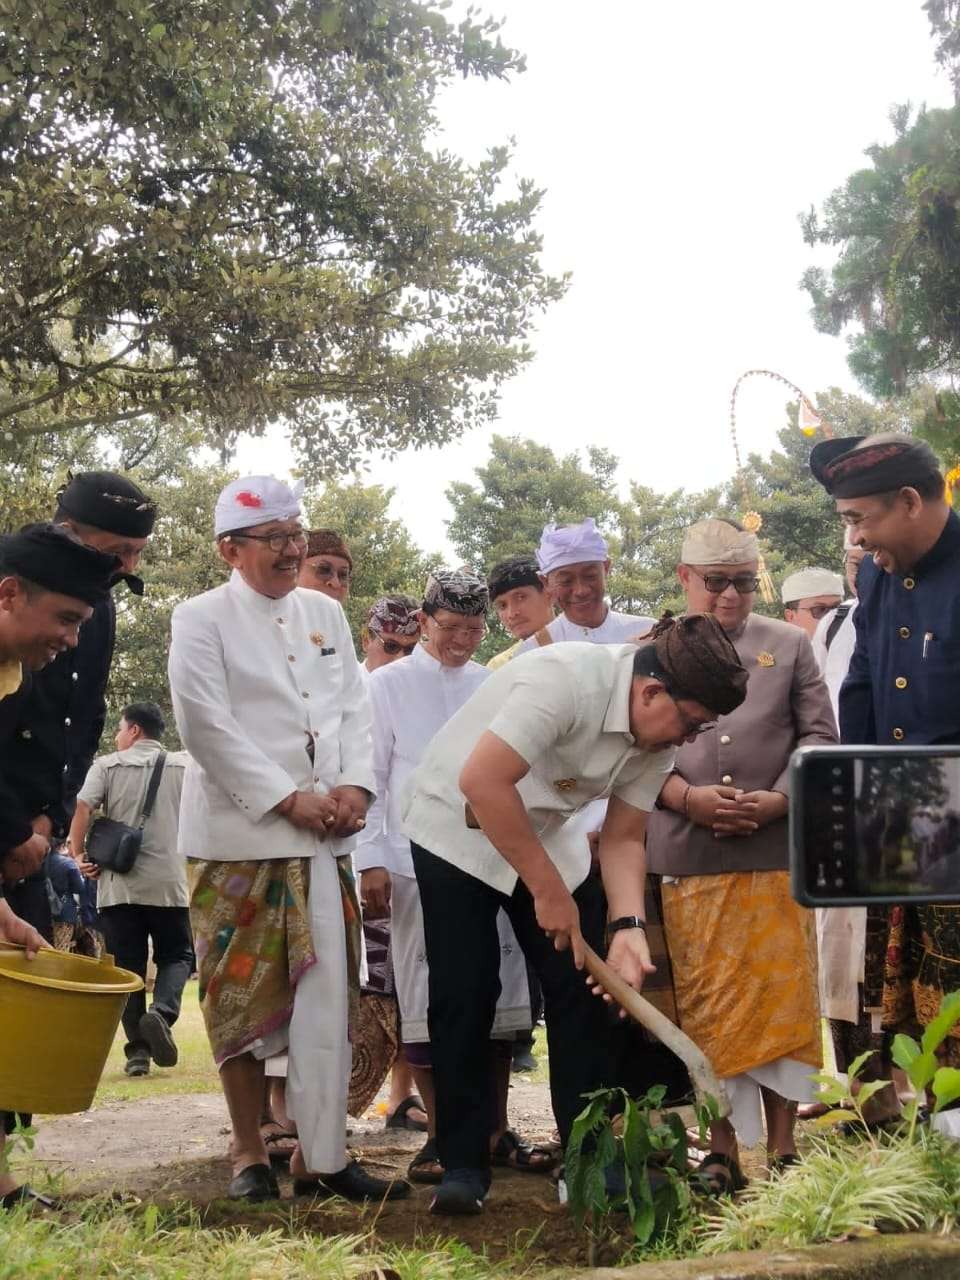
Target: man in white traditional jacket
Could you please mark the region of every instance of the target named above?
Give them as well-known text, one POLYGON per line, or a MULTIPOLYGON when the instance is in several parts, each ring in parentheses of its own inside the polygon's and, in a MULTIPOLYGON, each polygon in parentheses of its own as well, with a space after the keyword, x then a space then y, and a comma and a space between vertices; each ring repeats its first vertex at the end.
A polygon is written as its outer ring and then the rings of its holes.
MULTIPOLYGON (((375 802, 371 807, 368 824, 358 843, 356 858, 361 874, 361 894, 368 916, 390 912, 393 967, 400 1009, 403 1049, 428 1112, 429 1138, 410 1166, 410 1178, 422 1182, 438 1182, 442 1175, 434 1137, 434 1088, 428 1024, 428 973, 421 906, 409 840, 401 829, 400 798, 407 781, 437 733, 491 674, 471 659, 484 634, 488 595, 484 581, 468 570, 437 569, 427 581, 421 615, 422 641, 409 658, 374 671, 369 681, 373 718, 375 802)), ((526 965, 508 920, 501 911, 499 918, 502 990, 491 1035, 504 1049, 497 1061, 497 1116, 491 1118, 495 1162, 535 1171, 550 1169, 553 1161, 544 1150, 528 1146, 506 1129, 505 1116, 513 1033, 531 1028, 526 965)))
POLYGON ((650 631, 655 624, 652 618, 617 612, 608 606, 606 590, 611 565, 607 543, 597 528, 593 519, 588 517, 579 524, 567 526, 545 525, 536 555, 541 575, 549 597, 561 613, 541 631, 526 640, 517 649, 518 654, 539 646, 559 641, 584 641, 592 643, 618 644, 633 640, 650 631))
POLYGON ((279 1195, 260 1130, 265 1058, 288 1050, 287 1104, 301 1139, 291 1161, 295 1192, 379 1198, 407 1194, 407 1185, 385 1183, 345 1157, 345 1117, 350 1063, 344 906, 335 860, 362 826, 373 788, 369 706, 343 610, 321 593, 296 589, 306 543, 297 491, 268 476, 239 478, 225 487, 216 504, 215 531, 219 553, 232 570, 228 583, 180 605, 174 611, 169 676, 178 729, 191 758, 184 784, 179 835, 180 852, 200 863, 191 902, 204 1016, 233 1127, 231 1198, 261 1200, 279 1195))

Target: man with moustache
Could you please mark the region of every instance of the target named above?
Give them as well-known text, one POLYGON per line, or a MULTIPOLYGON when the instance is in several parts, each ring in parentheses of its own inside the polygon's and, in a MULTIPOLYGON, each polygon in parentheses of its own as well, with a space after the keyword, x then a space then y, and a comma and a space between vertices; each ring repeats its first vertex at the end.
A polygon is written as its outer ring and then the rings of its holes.
POLYGON ((279 1195, 260 1128, 266 1058, 288 1050, 287 1104, 300 1138, 291 1160, 295 1194, 337 1194, 353 1199, 397 1198, 409 1188, 373 1177, 356 1162, 346 1162, 344 1122, 350 1064, 344 907, 335 858, 349 851, 348 839, 361 829, 373 790, 369 706, 343 610, 320 592, 296 589, 307 541, 297 491, 269 476, 251 476, 228 483, 217 500, 214 522, 219 554, 232 571, 228 583, 178 606, 173 614, 170 685, 180 735, 191 756, 184 783, 179 832, 179 852, 201 862, 191 901, 204 1018, 232 1119, 232 1198, 259 1201, 279 1195))
MULTIPOLYGON (((438 731, 489 677, 489 671, 471 660, 484 635, 488 595, 484 581, 469 570, 440 568, 432 572, 426 585, 421 613, 422 639, 410 658, 375 671, 369 682, 373 716, 374 772, 378 797, 357 850, 362 898, 370 916, 390 913, 392 958, 400 1010, 403 1050, 424 1101, 429 1125, 429 1137, 409 1168, 412 1180, 436 1183, 443 1174, 436 1147, 433 1067, 428 1024, 428 980, 422 912, 409 839, 403 833, 399 811, 404 787, 438 731)), ((522 955, 505 915, 499 919, 501 957, 500 980, 502 990, 492 1034, 489 1094, 496 1097, 496 1112, 489 1126, 497 1162, 535 1171, 549 1169, 553 1162, 543 1150, 525 1145, 505 1127, 513 1033, 531 1027, 526 972, 522 955)))
POLYGON ((647 819, 674 759, 674 746, 695 737, 719 715, 740 705, 747 677, 730 642, 712 617, 664 620, 643 645, 560 644, 522 655, 491 676, 437 734, 410 780, 401 808, 422 899, 430 985, 429 1029, 435 1057, 439 1154, 446 1172, 431 1207, 434 1213, 479 1214, 491 1180, 485 1111, 486 1047, 499 988, 496 916, 507 912, 525 956, 543 985, 550 1052, 551 1098, 562 1143, 566 1143, 585 1094, 615 1083, 607 1011, 584 984, 580 906, 585 873, 577 841, 567 839, 567 824, 585 804, 603 795, 610 798, 599 840, 599 859, 609 902, 608 962, 635 989, 653 972, 644 923, 644 837, 647 819))
POLYGON ((691 613, 708 612, 720 623, 749 674, 745 701, 710 732, 681 747, 648 828, 649 869, 663 875, 664 918, 681 1028, 700 1046, 726 1084, 732 1104, 731 1118, 711 1125, 711 1150, 700 1166, 706 1183, 715 1194, 736 1190, 744 1183, 737 1157, 738 1140, 751 1147, 759 1140, 761 1103, 766 1118, 768 1159, 772 1169, 795 1162, 795 1103, 812 1100, 810 1074, 821 1062, 815 935, 812 916, 791 899, 788 870, 788 769, 795 747, 837 741, 828 695, 803 629, 752 613, 758 578, 759 549, 755 535, 724 519, 706 519, 688 528, 677 572, 691 613))
MULTIPOLYGON (((114 650, 117 612, 111 593, 100 599, 80 632, 79 642, 41 671, 23 693, 1 739, 7 777, 16 788, 37 834, 65 839, 78 793, 98 748, 106 717, 106 691, 114 650)), ((59 491, 53 521, 91 548, 118 559, 114 583, 124 580, 135 595, 143 595, 143 582, 134 574, 157 517, 157 507, 133 481, 113 472, 86 472, 77 474, 59 491)), ((11 894, 12 905, 47 936, 52 936, 52 922, 44 877, 36 874, 22 881, 11 894)))
MULTIPOLYGON (((898 433, 821 441, 811 452, 811 471, 834 500, 851 544, 866 552, 857 577, 856 646, 840 696, 841 740, 850 744, 915 745, 960 743, 960 521, 946 500, 943 476, 936 457, 926 442, 898 433)), ((885 1031, 912 1030, 935 1017, 943 994, 960 988, 960 907, 904 905, 886 909, 890 933, 885 945, 868 951, 864 996, 885 1031)), ((947 1064, 960 1068, 960 1028, 954 1028, 940 1050, 947 1064)))
MULTIPOLYGON (((97 605, 107 598, 119 566, 117 559, 88 547, 61 528, 39 524, 0 538, 0 728, 16 722, 21 700, 38 672, 78 644, 81 625, 88 621, 97 605)), ((0 777, 0 937, 23 946, 31 956, 48 942, 32 924, 18 916, 5 898, 23 876, 34 874, 44 861, 50 843, 48 837, 35 830, 18 785, 9 779, 8 758, 4 753, 0 777)), ((9 1171, 0 1170, 0 1207, 9 1208, 22 1201, 34 1200, 48 1207, 53 1203, 24 1185, 18 1186, 9 1171)), ((0 1156, 5 1135, 13 1131, 16 1115, 1 1112, 0 1156)), ((20 1116, 22 1124, 30 1125, 32 1116, 20 1116)))

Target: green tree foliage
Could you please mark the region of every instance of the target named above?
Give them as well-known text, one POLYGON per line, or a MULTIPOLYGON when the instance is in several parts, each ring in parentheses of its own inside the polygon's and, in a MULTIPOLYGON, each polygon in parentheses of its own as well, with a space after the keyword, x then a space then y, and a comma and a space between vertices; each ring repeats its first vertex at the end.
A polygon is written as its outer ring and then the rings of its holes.
POLYGON ((694 494, 679 489, 666 495, 631 481, 628 501, 618 504, 617 536, 611 542, 612 573, 608 583, 614 607, 625 612, 657 617, 666 609, 681 613, 684 608, 683 594, 676 574, 684 532, 690 524, 708 517, 734 514, 718 488, 694 494))
POLYGON ((341 534, 350 549, 354 564, 351 592, 345 608, 356 641, 369 607, 378 596, 390 592, 404 592, 420 600, 429 567, 440 559, 426 557, 410 536, 403 522, 390 516, 390 507, 395 490, 377 485, 365 486, 357 481, 345 486, 328 485, 317 497, 308 501, 306 506, 311 528, 334 528, 341 534))
POLYGON ((810 267, 801 279, 813 302, 813 319, 819 331, 836 335, 851 327, 849 365, 860 382, 873 396, 903 396, 919 379, 960 370, 960 109, 911 112, 904 106, 893 113, 894 141, 866 149, 872 166, 856 172, 826 200, 820 213, 812 209, 802 220, 805 238, 810 245, 831 245, 839 251, 831 271, 810 267))
POLYGON ((455 481, 445 492, 455 515, 447 524, 450 540, 463 560, 482 573, 505 556, 533 552, 539 543, 545 523, 573 523, 592 515, 601 527, 610 530, 615 526, 619 505, 614 481, 618 460, 605 449, 589 448, 587 467, 576 452, 558 459, 551 449, 528 439, 495 435, 488 463, 475 469, 478 485, 455 481))
POLYGON ((0 449, 15 455, 33 435, 143 420, 195 423, 215 448, 280 418, 292 421, 308 475, 342 473, 370 445, 390 449, 444 442, 495 413, 497 386, 529 357, 525 341, 537 312, 563 292, 564 282, 543 274, 533 223, 541 194, 525 179, 507 187, 508 150, 499 146, 472 167, 433 141, 436 91, 455 75, 504 78, 523 69, 522 58, 502 45, 492 21, 450 23, 439 10, 417 0, 159 0, 0 0, 0 449))

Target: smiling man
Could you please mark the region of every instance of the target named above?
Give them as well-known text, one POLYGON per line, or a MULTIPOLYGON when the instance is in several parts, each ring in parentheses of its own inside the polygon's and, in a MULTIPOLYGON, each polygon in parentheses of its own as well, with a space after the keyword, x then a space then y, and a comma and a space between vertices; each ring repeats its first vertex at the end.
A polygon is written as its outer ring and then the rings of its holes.
POLYGON ((537 552, 539 570, 550 602, 562 612, 539 633, 524 641, 518 652, 553 642, 575 640, 597 644, 621 643, 647 633, 655 625, 652 618, 621 613, 610 608, 607 599, 607 582, 611 565, 607 544, 591 517, 577 524, 567 526, 545 525, 537 552))
POLYGON ((609 903, 609 963, 636 989, 652 969, 644 931, 644 839, 647 817, 674 762, 674 748, 742 701, 746 675, 729 640, 713 619, 702 616, 664 622, 644 645, 557 644, 520 656, 492 675, 436 735, 411 778, 400 810, 422 899, 429 977, 429 1028, 434 1065, 439 1156, 445 1172, 432 1207, 438 1213, 479 1213, 490 1183, 487 1098, 488 1042, 501 982, 497 912, 505 910, 524 954, 542 984, 550 1049, 551 1095, 561 1140, 565 1144, 585 1093, 614 1083, 610 1030, 603 1001, 592 998, 582 976, 583 948, 579 909, 586 873, 577 838, 567 839, 566 826, 582 807, 601 796, 611 798, 599 839, 599 860, 609 903))
MULTIPOLYGON (((17 717, 1 744, 9 780, 16 786, 36 832, 44 836, 66 837, 77 793, 97 751, 105 723, 107 686, 114 652, 117 612, 111 592, 98 601, 76 642, 44 667, 18 702, 17 717)), ((156 521, 157 507, 130 478, 113 472, 85 472, 74 475, 58 493, 53 523, 90 548, 117 559, 114 586, 123 581, 138 596, 143 594, 143 582, 134 574, 156 521)), ((53 929, 44 877, 35 875, 18 886, 12 897, 13 908, 46 934, 53 929)))
MULTIPOLYGON (((856 645, 840 695, 840 729, 843 743, 894 745, 957 744, 960 740, 960 520, 945 499, 944 479, 935 455, 925 442, 900 433, 822 441, 811 452, 810 469, 834 500, 850 544, 866 552, 857 576, 856 645)), ((868 947, 864 986, 866 1006, 878 1013, 884 1032, 911 1031, 935 1017, 942 994, 960 987, 960 909, 943 906, 868 908, 868 938, 883 925, 879 944, 868 947)), ((960 1036, 955 1028, 941 1050, 949 1066, 960 1067, 960 1036)))
POLYGON ((345 1120, 350 1062, 344 910, 336 861, 360 828, 373 790, 369 706, 344 613, 325 593, 296 589, 307 539, 300 523, 299 492, 270 477, 253 475, 227 484, 215 506, 215 532, 220 556, 232 570, 228 583, 180 605, 174 610, 169 675, 179 734, 191 756, 184 783, 179 832, 179 852, 202 863, 191 901, 204 1018, 231 1116, 233 1173, 229 1196, 256 1201, 279 1195, 260 1128, 265 1059, 288 1049, 287 1105, 300 1137, 291 1161, 295 1193, 394 1198, 408 1189, 373 1177, 345 1156, 345 1120))
POLYGON ((761 1137, 760 1111, 766 1112, 768 1158, 772 1168, 797 1160, 793 1134, 796 1102, 812 1100, 810 1074, 821 1060, 814 917, 791 900, 788 870, 787 783, 790 754, 798 746, 837 741, 827 690, 818 672, 809 641, 801 628, 753 613, 760 550, 755 535, 726 519, 707 519, 689 527, 684 539, 678 573, 691 613, 709 612, 721 624, 749 675, 745 701, 718 721, 716 731, 683 745, 650 823, 648 838, 650 869, 663 875, 664 922, 673 969, 680 1025, 706 1054, 731 1095, 732 1117, 711 1125, 712 1148, 701 1166, 705 1182, 715 1193, 737 1189, 743 1179, 737 1160, 737 1139, 752 1147, 761 1137))
MULTIPOLYGON (((6 740, 10 727, 17 722, 21 702, 30 689, 31 676, 77 645, 81 627, 92 615, 95 607, 107 598, 120 562, 87 546, 61 528, 39 524, 0 538, 0 741, 6 740)), ((21 918, 3 897, 12 891, 15 899, 19 880, 37 873, 49 848, 48 836, 35 830, 19 784, 9 777, 9 753, 4 749, 0 766, 0 936, 34 951, 45 943, 35 924, 21 918)), ((0 1170, 0 1207, 7 1208, 22 1200, 37 1199, 48 1206, 52 1203, 25 1186, 17 1186, 9 1171, 0 1170)), ((3 1134, 12 1131, 15 1116, 0 1112, 3 1134)), ((31 1116, 21 1116, 22 1124, 30 1125, 31 1116)), ((0 1157, 5 1141, 0 1135, 0 1157)))

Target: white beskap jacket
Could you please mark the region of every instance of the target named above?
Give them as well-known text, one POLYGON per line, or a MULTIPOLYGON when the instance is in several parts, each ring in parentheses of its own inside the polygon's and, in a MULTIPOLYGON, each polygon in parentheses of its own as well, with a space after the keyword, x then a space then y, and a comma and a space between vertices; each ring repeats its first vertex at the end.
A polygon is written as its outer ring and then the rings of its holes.
POLYGON ((322 593, 298 588, 279 600, 255 592, 235 570, 226 584, 178 606, 173 615, 169 675, 173 705, 180 735, 191 757, 184 784, 179 831, 179 852, 189 857, 230 861, 311 856, 322 849, 337 857, 351 849, 355 838, 319 840, 313 832, 298 829, 269 811, 293 790, 326 792, 335 785, 355 785, 374 793, 369 702, 342 607, 322 593))

